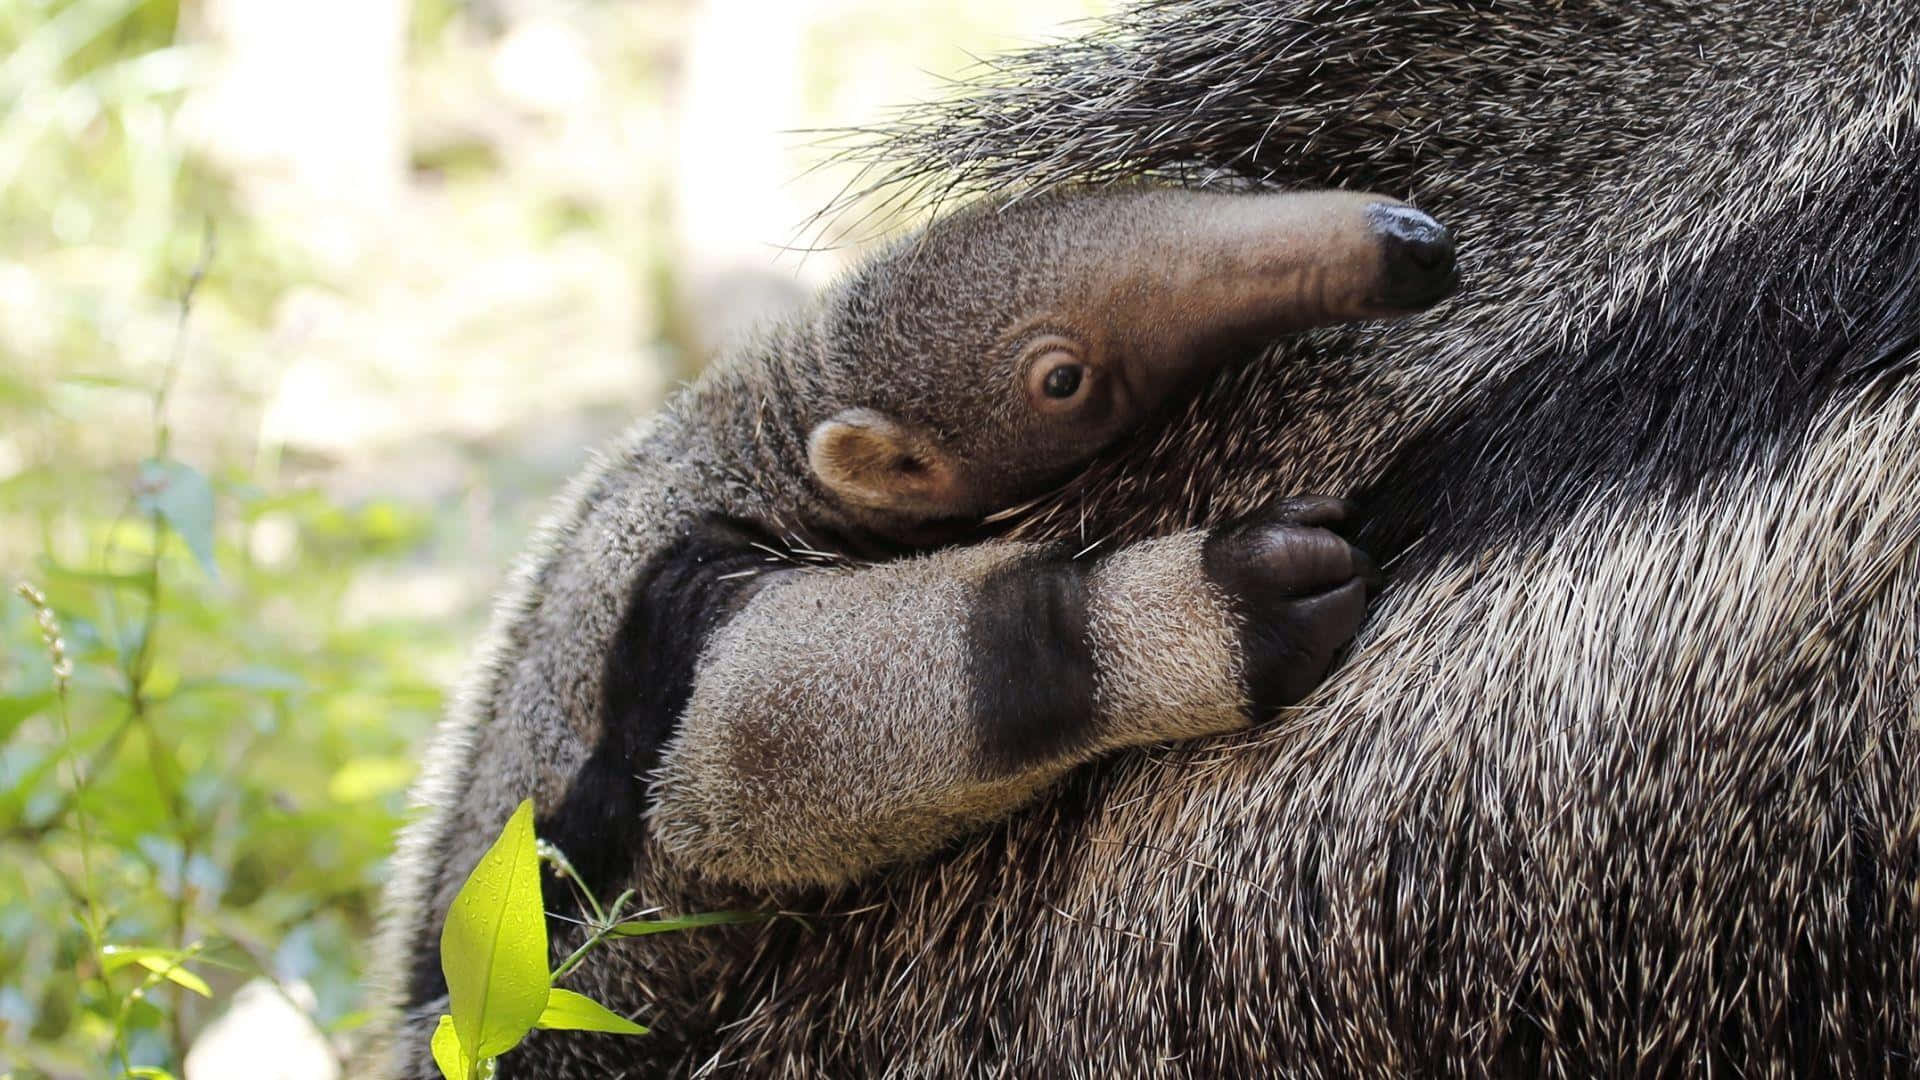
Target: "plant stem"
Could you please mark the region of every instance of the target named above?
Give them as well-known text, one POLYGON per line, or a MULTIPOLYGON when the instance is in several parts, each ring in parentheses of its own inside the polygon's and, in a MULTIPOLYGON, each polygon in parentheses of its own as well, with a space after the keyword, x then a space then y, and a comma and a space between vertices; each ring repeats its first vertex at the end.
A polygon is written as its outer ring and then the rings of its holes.
POLYGON ((539 856, 555 865, 574 890, 591 910, 593 917, 592 922, 596 925, 609 922, 604 911, 589 887, 582 881, 564 852, 559 848, 543 841, 537 841, 536 850, 539 856))
MULTIPOLYGON (((167 527, 164 515, 157 508, 150 514, 151 552, 147 565, 146 604, 138 651, 127 671, 129 701, 135 717, 155 749, 165 746, 155 725, 151 722, 146 687, 152 670, 153 644, 161 603, 161 559, 167 527)), ((215 251, 215 235, 211 218, 204 225, 201 251, 180 293, 173 344, 152 397, 152 419, 154 435, 153 461, 165 460, 170 449, 171 433, 167 418, 167 406, 186 353, 187 325, 192 313, 194 297, 207 272, 215 251)), ((156 776, 166 788, 168 805, 178 841, 175 865, 171 924, 174 948, 188 950, 189 864, 192 858, 196 831, 189 819, 184 794, 184 778, 177 775, 162 777, 157 767, 156 776)), ((187 1048, 185 1018, 186 990, 174 984, 169 992, 171 1007, 167 1010, 173 1063, 183 1064, 187 1048)), ((165 761, 170 755, 156 753, 155 757, 165 761)))
POLYGON ((550 983, 556 983, 580 965, 591 950, 607 938, 619 921, 618 915, 634 894, 630 888, 619 895, 610 907, 614 917, 608 918, 596 908, 596 921, 588 938, 565 959, 550 975, 550 983))

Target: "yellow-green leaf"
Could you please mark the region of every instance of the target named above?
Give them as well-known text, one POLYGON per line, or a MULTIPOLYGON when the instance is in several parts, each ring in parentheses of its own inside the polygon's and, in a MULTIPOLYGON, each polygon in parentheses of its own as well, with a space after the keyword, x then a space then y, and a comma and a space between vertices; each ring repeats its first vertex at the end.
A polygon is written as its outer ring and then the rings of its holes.
POLYGON ((107 945, 101 951, 102 964, 105 972, 110 974, 137 963, 142 956, 152 955, 159 956, 176 956, 172 950, 116 945, 107 945))
POLYGON ((175 1080, 174 1074, 163 1068, 150 1066, 130 1068, 125 1075, 134 1080, 175 1080))
POLYGON ((132 967, 144 957, 165 957, 165 959, 174 959, 180 955, 175 949, 151 949, 142 945, 109 945, 100 950, 100 965, 110 974, 124 967, 132 967))
POLYGON ((453 1026, 468 1069, 480 1060, 498 1055, 515 1046, 533 1026, 545 1008, 549 990, 548 949, 533 826, 532 801, 521 802, 490 849, 482 856, 451 905, 441 937, 441 963, 448 987, 453 1026))
POLYGON ((646 1034, 646 1028, 614 1013, 593 999, 559 987, 551 988, 547 1004, 536 1025, 541 1029, 581 1030, 633 1035, 646 1034))
POLYGON ((188 990, 211 999, 211 989, 201 978, 182 966, 179 960, 166 960, 155 957, 143 957, 137 962, 144 968, 188 990))
POLYGON ((628 937, 701 928, 712 926, 759 921, 768 917, 764 912, 708 912, 668 918, 633 920, 620 923, 610 929, 609 936, 628 937))
POLYGON ((201 978, 182 966, 191 953, 175 950, 149 947, 107 946, 102 951, 102 964, 106 973, 112 973, 132 965, 136 965, 204 997, 211 997, 211 989, 201 978))
POLYGON ((447 1080, 469 1080, 469 1072, 451 1015, 442 1014, 431 1040, 431 1050, 434 1061, 447 1080))

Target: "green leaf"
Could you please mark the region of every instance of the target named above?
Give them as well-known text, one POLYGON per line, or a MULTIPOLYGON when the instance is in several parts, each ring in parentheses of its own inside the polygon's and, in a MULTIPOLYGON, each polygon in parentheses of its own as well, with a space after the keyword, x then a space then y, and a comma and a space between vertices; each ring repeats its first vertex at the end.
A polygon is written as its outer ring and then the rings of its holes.
POLYGON ((7 740, 24 721, 55 702, 55 693, 49 690, 18 695, 0 696, 0 742, 7 740))
POLYGON ((132 1080, 175 1080, 174 1074, 163 1068, 150 1066, 130 1068, 125 1075, 132 1080))
POLYGON ((212 996, 211 989, 205 981, 181 965, 179 960, 170 961, 157 958, 143 958, 138 962, 146 969, 188 990, 210 999, 212 996))
POLYGON ((481 858, 451 905, 441 937, 441 962, 448 986, 453 1023, 469 1069, 481 1059, 498 1055, 515 1046, 541 1017, 549 995, 548 949, 533 826, 532 800, 525 800, 516 808, 497 840, 481 858))
POLYGON ((217 577, 213 542, 214 498, 211 484, 201 473, 186 464, 170 459, 149 459, 141 464, 137 487, 137 503, 143 510, 158 514, 170 529, 181 538, 210 577, 217 577))
POLYGON ((447 1080, 468 1080, 470 1071, 464 1057, 452 1016, 442 1013, 430 1043, 433 1059, 447 1080))
POLYGON ((108 946, 101 951, 104 970, 111 973, 132 965, 137 965, 163 978, 204 997, 212 998, 211 990, 204 980, 182 965, 193 954, 176 950, 146 947, 108 946))
POLYGON ((609 936, 629 937, 723 925, 759 921, 767 918, 767 914, 756 912, 712 912, 660 919, 633 920, 616 924, 609 932, 609 936))
POLYGON ((619 1034, 641 1035, 646 1033, 646 1028, 614 1013, 593 999, 559 987, 553 987, 550 992, 547 1004, 535 1026, 544 1029, 598 1031, 619 1034))
POLYGON ((169 956, 177 955, 172 950, 113 945, 107 945, 101 951, 104 972, 110 974, 137 963, 142 956, 169 956))

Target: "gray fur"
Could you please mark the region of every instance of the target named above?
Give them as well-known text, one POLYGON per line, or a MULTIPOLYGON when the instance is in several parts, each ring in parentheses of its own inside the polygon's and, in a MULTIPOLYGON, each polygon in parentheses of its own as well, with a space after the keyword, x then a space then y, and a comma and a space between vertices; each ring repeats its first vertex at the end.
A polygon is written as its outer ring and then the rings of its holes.
POLYGON ((838 900, 818 933, 743 942, 719 976, 728 1027, 651 1058, 750 1076, 1907 1075, 1920 1048, 1920 437, 1920 97, 1920 16, 1909 3, 1260 3, 1190 0, 1139 5, 1105 35, 1005 61, 1004 88, 921 114, 888 147, 937 183, 1006 189, 1154 170, 1292 184, 1349 183, 1409 194, 1459 228, 1472 289, 1443 321, 1329 335, 1217 380, 1171 437, 1130 447, 1027 519, 1026 533, 1124 540, 1227 517, 1287 489, 1355 492, 1392 582, 1348 665, 1300 712, 1252 735, 1097 765, 959 855, 838 900))
POLYGON ((1286 184, 1348 183, 1412 195, 1459 227, 1474 288, 1444 321, 1325 335, 1218 378, 1167 435, 1129 445, 1023 521, 1024 534, 1124 542, 1228 518, 1291 489, 1354 492, 1368 516, 1367 546, 1390 558, 1391 584, 1348 665, 1305 706, 1249 735, 1117 758, 1074 773, 1032 808, 948 856, 833 895, 792 898, 812 919, 647 945, 629 961, 661 1027, 647 1040, 598 1044, 543 1075, 958 1076, 1907 1075, 1920 1047, 1920 438, 1920 13, 1900 0, 1441 4, 1182 0, 1139 5, 1103 34, 1005 61, 997 88, 921 114, 887 145, 914 175, 996 192, 1150 172, 1286 184))
POLYGON ((1010 774, 983 765, 967 697, 954 691, 967 684, 969 590, 984 573, 1035 552, 1031 545, 987 544, 881 566, 859 574, 812 573, 807 581, 761 593, 709 644, 686 716, 656 781, 650 824, 666 856, 707 876, 760 885, 846 881, 882 865, 933 851, 962 831, 1000 818, 1076 764, 1117 747, 1241 729, 1247 724, 1235 617, 1199 568, 1202 534, 1190 533, 1128 550, 1099 564, 1088 587, 1096 613, 1091 630, 1106 736, 1072 756, 1039 761, 1010 774))
MULTIPOLYGON (((964 214, 880 256, 827 294, 815 311, 718 363, 576 482, 500 606, 493 637, 437 739, 418 793, 431 813, 402 839, 383 950, 389 1001, 402 1008, 376 1053, 389 1075, 429 1076, 428 1036, 445 1003, 416 972, 435 970, 440 921, 468 871, 518 800, 531 797, 543 813, 576 804, 609 735, 601 691, 639 580, 678 559, 701 581, 708 557, 675 554, 715 522, 750 525, 773 542, 713 580, 741 578, 693 671, 690 697, 652 777, 626 770, 609 799, 649 783, 653 801, 620 827, 617 851, 566 849, 577 866, 596 856, 647 902, 685 909, 744 902, 732 883, 764 889, 845 881, 889 862, 921 855, 1014 809, 1073 766, 1120 747, 1235 729, 1249 721, 1243 677, 1253 662, 1316 679, 1364 615, 1363 560, 1326 531, 1326 509, 1277 507, 1248 529, 1200 530, 1075 564, 1052 544, 992 542, 863 567, 858 555, 897 552, 1043 488, 1152 414, 1161 399, 1272 332, 1399 310, 1409 296, 1435 300, 1451 280, 1450 248, 1410 293, 1398 239, 1413 211, 1382 225, 1377 197, 1343 193, 1229 197, 1140 189, 1044 201, 1010 214, 964 214), (995 750, 973 697, 982 644, 968 633, 984 582, 1000 571, 1054 573, 1087 609, 1089 707, 1084 738, 1012 757, 995 750), (898 504, 886 478, 851 501, 821 471, 818 432, 845 419, 909 439, 854 465, 887 470, 902 447, 942 483, 898 504), (1114 384, 1114 398, 1088 416, 1030 408, 1019 363, 1029 322, 1044 314, 1047 331, 1114 384), (1252 616, 1302 633, 1297 652, 1251 661, 1240 653, 1244 614, 1210 581, 1201 551, 1213 536, 1265 540, 1235 565, 1296 598, 1252 616)), ((581 969, 572 985, 627 1013, 646 1010, 654 987, 681 974, 628 949, 581 969)), ((588 1037, 543 1035, 509 1060, 532 1074, 605 1065, 588 1037)), ((556 958, 581 935, 556 922, 556 958)))

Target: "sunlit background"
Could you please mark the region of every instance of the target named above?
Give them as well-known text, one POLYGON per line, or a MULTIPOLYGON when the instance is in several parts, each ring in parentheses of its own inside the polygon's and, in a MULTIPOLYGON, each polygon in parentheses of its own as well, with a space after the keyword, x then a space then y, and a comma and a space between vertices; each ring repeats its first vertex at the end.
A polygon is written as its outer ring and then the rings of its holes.
POLYGON ((107 1076, 146 1066, 193 1078, 337 1077, 365 1015, 364 944, 415 760, 507 564, 548 500, 594 445, 651 408, 732 333, 795 304, 843 262, 806 223, 853 178, 815 130, 883 122, 892 107, 936 95, 978 57, 1062 34, 1107 5, 1093 0, 602 0, 196 0, 0 0, 0 570, 0 829, 0 1076, 107 1076))

